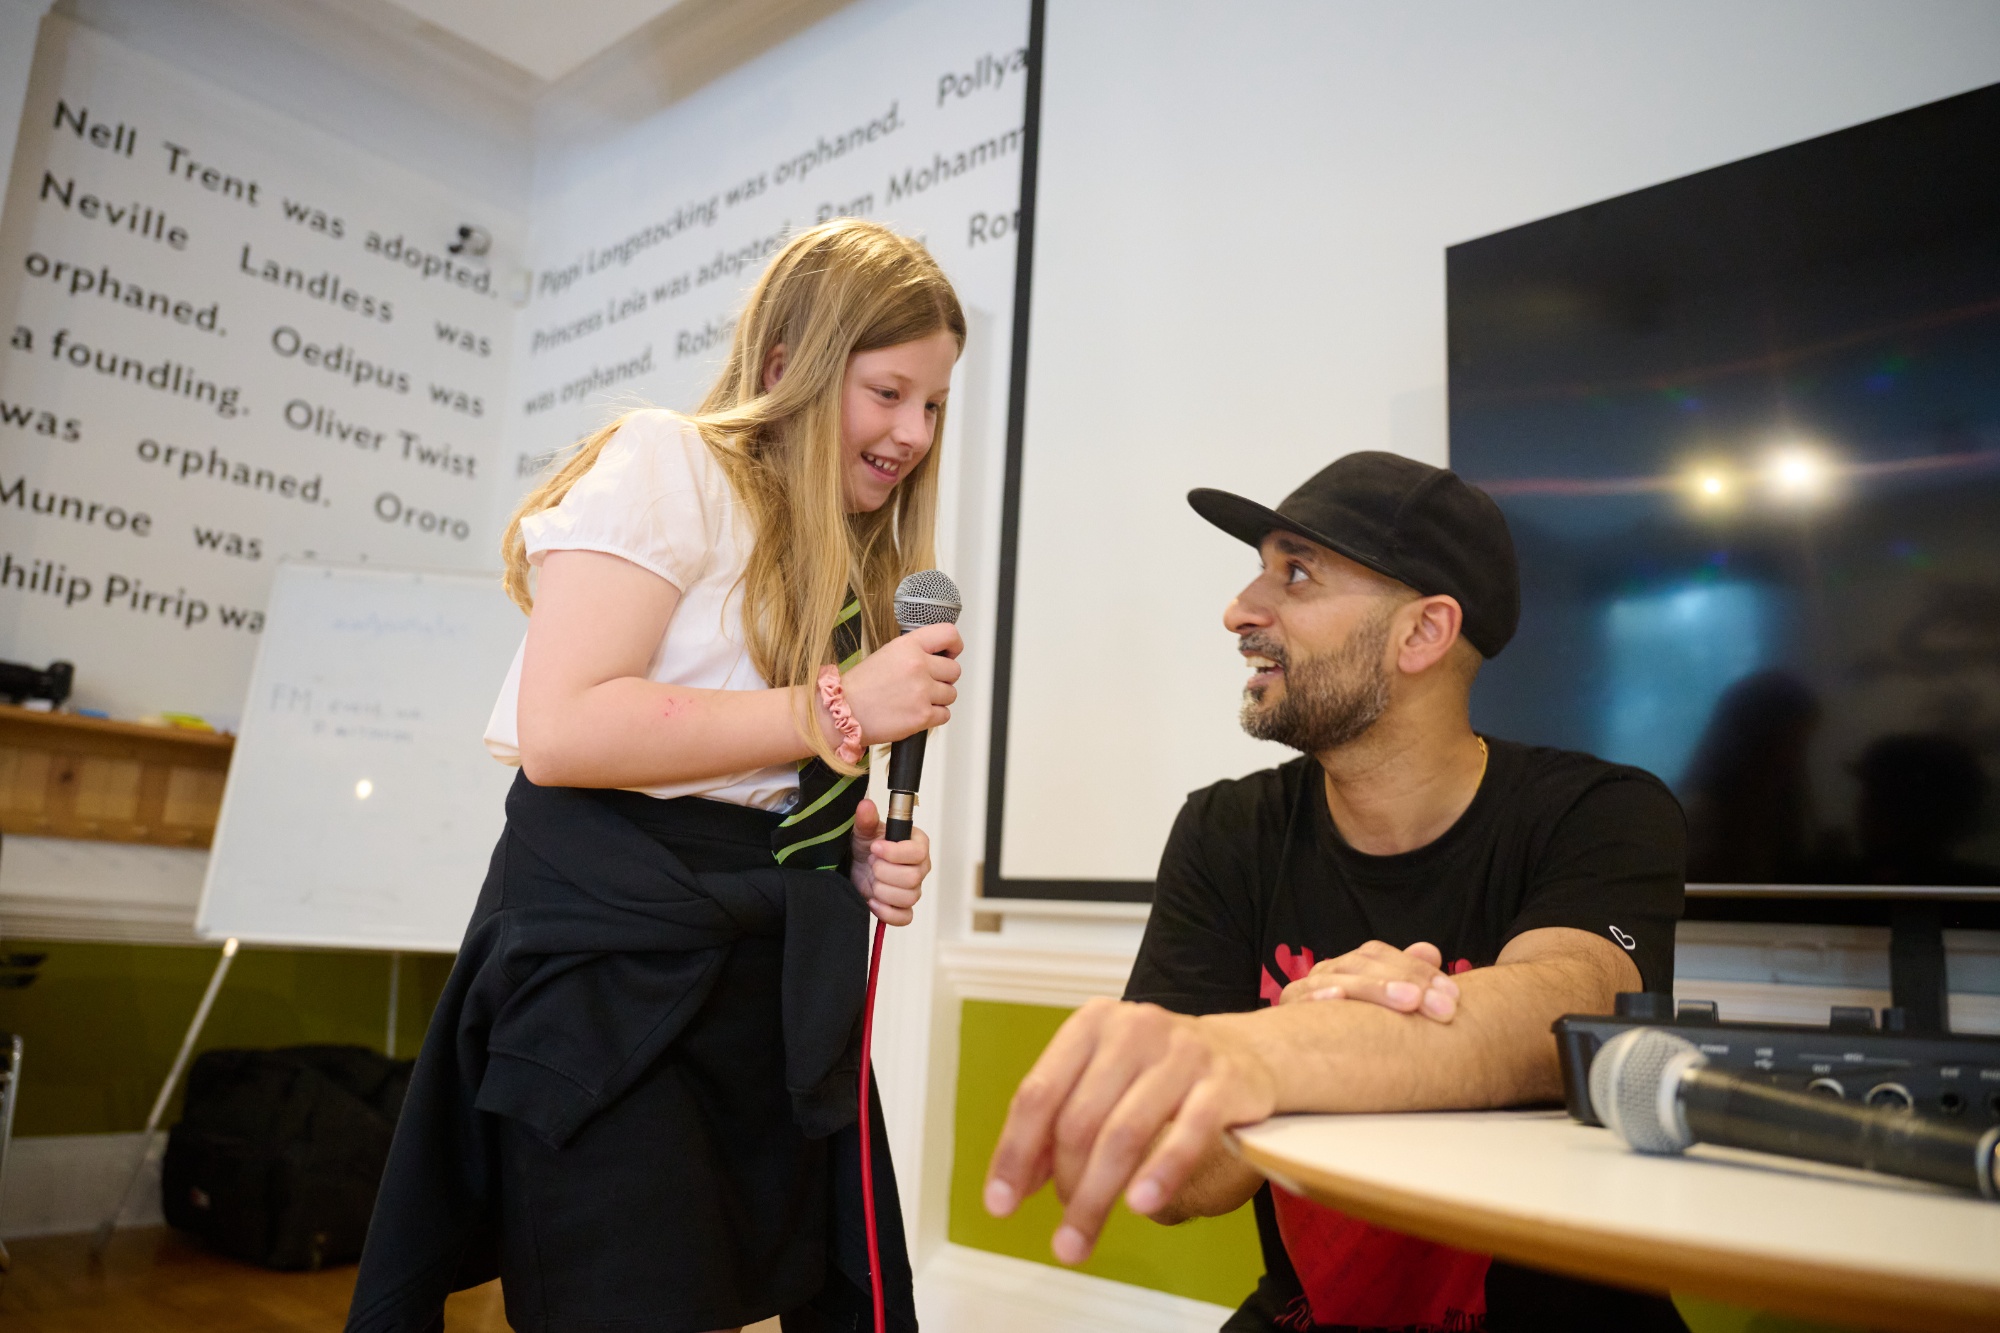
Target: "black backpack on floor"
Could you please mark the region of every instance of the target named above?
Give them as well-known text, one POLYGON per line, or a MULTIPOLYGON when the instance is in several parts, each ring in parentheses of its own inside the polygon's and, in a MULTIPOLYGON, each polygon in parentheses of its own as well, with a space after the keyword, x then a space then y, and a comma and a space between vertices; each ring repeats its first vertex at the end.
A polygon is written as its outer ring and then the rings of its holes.
POLYGON ((182 1119, 170 1130, 162 1177, 163 1210, 168 1224, 193 1234, 219 1253, 274 1269, 301 1271, 358 1259, 413 1062, 397 1061, 358 1046, 302 1046, 273 1050, 214 1050, 197 1057, 189 1075, 182 1119))

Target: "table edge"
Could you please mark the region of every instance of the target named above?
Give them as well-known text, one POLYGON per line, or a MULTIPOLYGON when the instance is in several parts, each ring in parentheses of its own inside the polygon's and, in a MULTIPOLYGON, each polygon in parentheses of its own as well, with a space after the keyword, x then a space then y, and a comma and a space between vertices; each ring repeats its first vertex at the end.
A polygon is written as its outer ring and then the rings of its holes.
POLYGON ((1436 1196, 1287 1159, 1237 1133, 1229 1136, 1234 1151, 1275 1185, 1378 1225, 1428 1240, 1574 1276, 1645 1291, 1667 1290, 1839 1323, 1928 1333, 1946 1319, 1955 1327, 2000 1327, 2000 1277, 1990 1286, 1773 1256, 1592 1228, 1511 1213, 1481 1205, 1454 1202, 1449 1212, 1439 1213, 1436 1196))

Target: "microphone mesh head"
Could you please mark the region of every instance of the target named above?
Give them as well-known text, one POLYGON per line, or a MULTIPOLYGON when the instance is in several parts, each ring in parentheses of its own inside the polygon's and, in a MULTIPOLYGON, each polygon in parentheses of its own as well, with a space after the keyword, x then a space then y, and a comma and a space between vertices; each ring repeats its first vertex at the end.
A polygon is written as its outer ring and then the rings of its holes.
POLYGON ((1599 1119, 1632 1149, 1648 1154, 1677 1154, 1694 1142, 1678 1109, 1675 1092, 1682 1071, 1707 1062, 1695 1045, 1672 1032, 1641 1026, 1618 1034, 1601 1048, 1592 1063, 1589 1076, 1591 1104, 1599 1119))
POLYGON ((894 598, 894 613, 899 626, 905 632, 928 625, 956 622, 961 610, 960 594, 954 582, 940 570, 930 569, 910 574, 901 581, 894 598))

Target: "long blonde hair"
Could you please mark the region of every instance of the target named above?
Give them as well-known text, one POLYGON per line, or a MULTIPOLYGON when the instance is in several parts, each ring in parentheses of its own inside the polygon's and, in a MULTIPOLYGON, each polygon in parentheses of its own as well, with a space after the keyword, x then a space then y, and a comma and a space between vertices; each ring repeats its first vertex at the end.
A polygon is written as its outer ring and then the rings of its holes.
MULTIPOLYGON (((849 587, 860 597, 865 642, 873 647, 896 635, 892 594, 903 576, 933 564, 938 457, 944 426, 943 407, 935 414, 932 448, 902 478, 881 510, 848 514, 842 499, 841 393, 850 356, 950 332, 963 349, 967 323, 952 287, 923 245, 873 222, 839 218, 800 233, 777 254, 751 291, 722 372, 690 420, 712 450, 749 517, 754 538, 744 577, 743 623, 751 661, 774 688, 807 684, 830 658, 834 625, 849 587), (771 350, 784 346, 784 372, 767 393, 761 381, 771 350)), ((627 416, 622 416, 582 440, 520 504, 502 537, 506 590, 525 611, 533 606, 521 519, 558 503, 588 470, 627 416)), ((844 771, 812 720, 810 691, 799 691, 799 728, 820 756, 844 771)))

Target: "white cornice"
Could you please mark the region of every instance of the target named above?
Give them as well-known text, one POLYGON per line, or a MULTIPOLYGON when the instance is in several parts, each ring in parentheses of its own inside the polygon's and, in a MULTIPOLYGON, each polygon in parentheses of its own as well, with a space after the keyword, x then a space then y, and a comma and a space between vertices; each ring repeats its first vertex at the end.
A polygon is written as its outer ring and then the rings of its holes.
POLYGON ((938 968, 955 997, 1074 1008, 1097 996, 1120 996, 1132 963, 1131 953, 1072 950, 1025 949, 997 943, 948 943, 938 946, 938 968))

